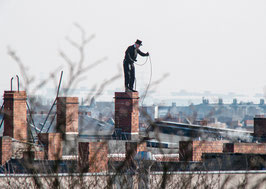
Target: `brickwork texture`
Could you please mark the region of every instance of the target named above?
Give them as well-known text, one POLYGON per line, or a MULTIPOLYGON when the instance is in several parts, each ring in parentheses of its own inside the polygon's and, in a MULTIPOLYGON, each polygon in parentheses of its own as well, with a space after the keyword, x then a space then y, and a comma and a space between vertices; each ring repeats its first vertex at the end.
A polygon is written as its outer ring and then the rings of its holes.
POLYGON ((45 156, 44 154, 45 159, 52 160, 60 160, 62 157, 62 134, 60 133, 42 133, 40 134, 39 135, 39 139, 44 146, 44 150, 45 156))
POLYGON ((79 158, 79 166, 81 170, 81 171, 85 172, 88 171, 94 173, 100 172, 104 172, 108 171, 108 146, 107 142, 80 142, 78 146, 79 158))
POLYGON ((57 132, 63 133, 74 132, 78 133, 78 107, 79 103, 78 101, 78 97, 58 97, 57 100, 57 132))
POLYGON ((123 131, 121 132, 132 133, 138 133, 139 131, 139 104, 138 106, 139 101, 138 92, 116 92, 115 95, 115 128, 119 128, 123 131))
POLYGON ((11 138, 7 136, 2 136, 4 137, 0 137, 0 151, 1 155, 0 156, 1 160, 0 161, 1 161, 1 165, 5 164, 9 159, 10 161, 10 159, 12 155, 12 138, 11 138))
POLYGON ((27 96, 25 91, 5 91, 4 94, 4 131, 3 136, 9 136, 17 140, 22 141, 27 141, 28 139, 27 126, 27 107, 26 102, 27 96))
POLYGON ((223 153, 223 145, 224 143, 228 143, 228 141, 180 141, 179 144, 179 157, 180 161, 201 161, 202 159, 202 153, 223 153))
POLYGON ((223 145, 223 152, 240 153, 258 154, 266 154, 266 143, 260 143, 262 144, 254 143, 227 143, 223 145))

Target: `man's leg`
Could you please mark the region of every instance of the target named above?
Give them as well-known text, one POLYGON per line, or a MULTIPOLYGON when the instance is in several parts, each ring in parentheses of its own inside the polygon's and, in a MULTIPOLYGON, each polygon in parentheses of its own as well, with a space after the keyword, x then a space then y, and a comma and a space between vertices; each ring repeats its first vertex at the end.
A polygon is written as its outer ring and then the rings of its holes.
POLYGON ((135 68, 133 64, 129 65, 131 66, 130 72, 130 76, 129 87, 132 91, 133 89, 135 78, 135 68))
POLYGON ((123 64, 124 71, 125 85, 125 89, 126 91, 128 87, 129 89, 129 76, 130 78, 129 64, 125 62, 123 64))

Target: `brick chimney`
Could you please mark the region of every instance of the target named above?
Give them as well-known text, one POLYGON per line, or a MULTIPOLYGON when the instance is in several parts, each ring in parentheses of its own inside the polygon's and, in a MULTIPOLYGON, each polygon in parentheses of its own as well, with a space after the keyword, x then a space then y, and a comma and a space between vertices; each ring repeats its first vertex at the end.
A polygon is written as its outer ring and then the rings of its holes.
POLYGON ((58 97, 57 100, 57 123, 56 132, 68 134, 78 134, 78 107, 79 103, 78 101, 78 97, 58 97))
POLYGON ((60 133, 40 133, 39 135, 39 139, 44 146, 44 153, 45 151, 44 159, 53 160, 60 160, 62 157, 62 134, 60 133))
POLYGON ((3 136, 10 136, 10 137, 20 141, 25 141, 25 143, 28 139, 27 126, 27 107, 26 102, 27 96, 25 91, 5 91, 4 94, 4 131, 3 136))
POLYGON ((11 138, 7 136, 2 136, 4 137, 0 137, 0 162, 2 166, 4 164, 11 158, 12 154, 12 138, 11 138))
POLYGON ((79 167, 81 172, 87 172, 87 171, 95 173, 98 172, 104 172, 108 171, 108 156, 107 158, 108 152, 108 143, 106 142, 79 142, 78 148, 79 160, 79 167))
POLYGON ((126 137, 126 139, 132 139, 138 137, 139 131, 139 101, 138 92, 116 92, 115 95, 115 128, 116 130, 120 130, 122 135, 126 137))
POLYGON ((266 118, 262 116, 256 116, 254 119, 254 137, 265 137, 266 139, 266 118))

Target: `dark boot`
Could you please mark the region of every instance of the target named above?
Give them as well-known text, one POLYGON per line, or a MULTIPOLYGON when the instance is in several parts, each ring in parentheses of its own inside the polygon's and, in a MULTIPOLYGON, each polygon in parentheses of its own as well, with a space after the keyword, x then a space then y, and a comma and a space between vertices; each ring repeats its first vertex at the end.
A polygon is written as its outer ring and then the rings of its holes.
POLYGON ((138 91, 131 89, 130 88, 131 92, 138 92, 138 91))
POLYGON ((125 88, 125 92, 132 92, 132 90, 130 88, 126 87, 125 88))

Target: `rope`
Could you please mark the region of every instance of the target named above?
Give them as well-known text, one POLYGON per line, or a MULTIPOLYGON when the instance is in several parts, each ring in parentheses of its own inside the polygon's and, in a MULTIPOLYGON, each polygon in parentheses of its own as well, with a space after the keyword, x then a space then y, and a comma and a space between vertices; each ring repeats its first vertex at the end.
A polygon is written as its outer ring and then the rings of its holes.
MULTIPOLYGON (((141 105, 142 107, 145 99, 150 86, 152 77, 152 67, 151 56, 149 55, 146 59, 145 63, 143 64, 139 64, 133 63, 139 66, 142 66, 146 64, 148 59, 149 59, 150 67, 150 76, 149 80, 145 93, 144 93, 141 105)), ((136 77, 135 79, 135 89, 136 87, 136 77)))
MULTIPOLYGON (((139 66, 144 66, 147 62, 149 57, 147 55, 145 62, 143 64, 133 63, 139 66)), ((135 76, 135 88, 134 88, 136 91, 137 80, 135 76)))
POLYGON ((143 103, 145 99, 150 86, 152 77, 152 67, 151 56, 149 55, 150 69, 150 75, 149 82, 146 89, 145 94, 142 100, 142 105, 143 107, 143 103))
POLYGON ((148 60, 149 57, 147 55, 145 62, 143 64, 133 63, 139 66, 142 66, 146 64, 148 60))

